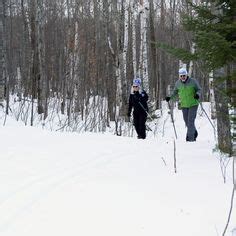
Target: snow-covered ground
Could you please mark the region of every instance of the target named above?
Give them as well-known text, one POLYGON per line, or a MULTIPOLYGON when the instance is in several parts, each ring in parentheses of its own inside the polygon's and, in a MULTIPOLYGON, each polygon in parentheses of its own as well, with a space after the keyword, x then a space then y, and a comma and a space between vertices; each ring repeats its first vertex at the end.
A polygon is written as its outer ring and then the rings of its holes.
MULTIPOLYGON (((4 116, 1 112, 0 122, 0 236, 7 236, 175 236, 213 236, 222 235, 228 215, 232 188, 232 161, 220 156, 218 152, 213 151, 216 146, 212 127, 199 107, 196 123, 199 133, 198 141, 194 143, 185 143, 185 130, 181 112, 175 109, 175 119, 178 138, 176 145, 177 174, 174 169, 174 136, 173 128, 167 113, 163 113, 163 119, 158 124, 159 132, 155 138, 149 133, 147 140, 139 140, 135 138, 115 136, 111 134, 73 133, 50 132, 36 127, 28 127, 9 118, 3 127, 4 116), (224 164, 226 168, 226 183, 224 183, 224 164), (165 120, 164 133, 161 132, 165 120)), ((236 212, 234 208, 226 236, 232 236, 236 227, 236 212)))

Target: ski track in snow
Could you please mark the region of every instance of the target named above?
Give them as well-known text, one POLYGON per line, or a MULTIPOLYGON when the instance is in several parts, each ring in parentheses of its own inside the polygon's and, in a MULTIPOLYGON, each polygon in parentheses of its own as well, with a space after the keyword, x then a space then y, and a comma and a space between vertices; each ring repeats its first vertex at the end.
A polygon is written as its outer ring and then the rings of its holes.
POLYGON ((121 153, 117 154, 112 154, 113 158, 109 159, 108 158, 111 154, 109 153, 101 156, 97 155, 97 157, 92 158, 88 161, 77 166, 66 168, 61 167, 56 169, 52 169, 52 173, 42 176, 37 176, 36 179, 18 188, 12 192, 8 194, 5 198, 0 200, 0 212, 7 202, 7 207, 11 206, 16 209, 14 213, 7 219, 2 219, 1 222, 6 222, 1 224, 0 231, 4 231, 7 227, 25 212, 27 213, 41 198, 45 197, 48 193, 61 185, 66 184, 66 182, 76 179, 76 182, 79 181, 79 177, 81 177, 86 170, 100 166, 104 166, 110 163, 114 160, 123 155, 121 153), (22 199, 23 203, 18 206, 14 206, 11 202, 15 202, 16 199, 22 199))
MULTIPOLYGON (((214 145, 214 139, 210 125, 204 116, 199 111, 196 123, 199 133, 199 138, 197 143, 186 143, 184 139, 186 131, 182 119, 180 111, 177 111, 175 119, 178 138, 176 142, 177 174, 174 173, 173 158, 173 127, 167 114, 163 115, 163 123, 159 123, 157 138, 149 137, 145 140, 137 140, 133 138, 118 137, 105 134, 86 134, 82 135, 44 131, 38 128, 24 127, 11 121, 9 126, 0 127, 2 147, 0 161, 0 235, 4 236, 53 235, 76 235, 91 236, 96 235, 111 236, 145 236, 159 235, 166 236, 178 235, 185 236, 212 236, 220 232, 225 223, 231 185, 223 183, 219 162, 212 152, 214 145), (64 217, 53 212, 58 207, 64 217), (93 224, 95 232, 88 226, 93 224), (54 222, 50 219, 59 217, 54 222), (199 224, 204 229, 198 228, 199 224), (189 224, 190 230, 186 229, 189 224), (221 201, 221 206, 217 205, 221 201), (125 208, 128 212, 123 212, 125 208), (42 219, 38 223, 37 219, 42 219), (62 222, 66 222, 65 227, 62 222), (76 227, 78 223, 81 227, 76 227), (90 211, 93 215, 89 215, 90 211)), ((227 178, 227 183, 231 182, 230 169, 227 178)), ((231 228, 236 227, 231 223, 231 228)))
MULTIPOLYGON (((34 180, 20 186, 10 192, 5 196, 1 197, 0 206, 0 211, 4 212, 5 211, 9 213, 0 218, 1 223, 0 227, 0 232, 3 232, 8 229, 8 227, 23 215, 29 213, 34 206, 43 198, 46 198, 48 194, 56 188, 69 182, 73 181, 78 182, 80 177, 83 177, 83 175, 87 170, 99 168, 100 165, 103 169, 107 165, 114 161, 124 158, 125 153, 121 151, 122 152, 116 153, 109 152, 102 154, 96 153, 90 160, 66 168, 62 166, 56 168, 51 170, 52 172, 48 174, 44 175, 34 176, 34 180), (3 209, 6 205, 7 209, 3 209), (17 204, 14 203, 17 202, 17 204)), ((87 155, 91 157, 91 154, 87 155)))

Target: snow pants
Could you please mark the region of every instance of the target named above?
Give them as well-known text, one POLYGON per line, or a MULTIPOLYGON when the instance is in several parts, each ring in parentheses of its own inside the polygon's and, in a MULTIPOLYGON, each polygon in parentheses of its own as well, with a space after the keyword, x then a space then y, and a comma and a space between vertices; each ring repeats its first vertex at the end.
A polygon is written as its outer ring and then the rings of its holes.
POLYGON ((195 120, 197 113, 198 105, 188 108, 182 108, 183 118, 186 125, 187 129, 186 141, 196 141, 196 140, 198 133, 195 126, 195 120))
POLYGON ((141 115, 139 114, 134 114, 134 119, 133 121, 137 135, 138 135, 138 139, 145 139, 146 137, 146 128, 145 124, 147 119, 147 116, 142 114, 141 115))

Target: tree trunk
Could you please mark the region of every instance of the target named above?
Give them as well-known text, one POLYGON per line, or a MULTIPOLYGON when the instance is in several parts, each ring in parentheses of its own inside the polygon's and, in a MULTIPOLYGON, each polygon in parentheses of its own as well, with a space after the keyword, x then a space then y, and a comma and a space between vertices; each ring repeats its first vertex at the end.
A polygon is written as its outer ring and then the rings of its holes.
POLYGON ((224 68, 214 71, 214 91, 216 106, 217 123, 217 127, 218 141, 219 149, 223 152, 231 154, 232 150, 231 139, 230 124, 229 113, 229 109, 228 107, 230 102, 226 94, 227 85, 226 82, 221 82, 221 78, 225 77, 226 75, 224 68))
POLYGON ((149 65, 149 92, 150 100, 155 101, 157 97, 158 92, 157 91, 158 87, 157 82, 158 73, 157 68, 158 68, 157 53, 157 49, 154 43, 155 41, 156 43, 155 24, 154 17, 155 19, 154 5, 153 0, 150 0, 149 8, 150 12, 149 17, 149 48, 150 46, 149 52, 150 50, 149 56, 150 60, 149 65))
MULTIPOLYGON (((46 100, 46 84, 45 65, 45 51, 44 47, 43 26, 43 21, 44 17, 43 12, 43 0, 37 0, 36 11, 36 34, 38 57, 39 67, 37 79, 38 79, 37 84, 38 82, 38 92, 37 96, 38 100, 38 114, 41 114, 45 112, 46 100)), ((46 116, 44 116, 45 120, 46 116)))
POLYGON ((4 88, 6 77, 6 40, 4 31, 5 19, 5 2, 4 0, 0 0, 0 103, 2 104, 4 97, 4 88))

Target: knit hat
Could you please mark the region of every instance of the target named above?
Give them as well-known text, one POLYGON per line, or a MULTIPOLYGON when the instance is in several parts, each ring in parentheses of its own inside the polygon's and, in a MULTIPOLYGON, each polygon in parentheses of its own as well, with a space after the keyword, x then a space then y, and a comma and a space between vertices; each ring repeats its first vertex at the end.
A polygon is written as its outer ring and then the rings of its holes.
POLYGON ((185 68, 181 68, 180 70, 179 68, 179 75, 187 75, 188 73, 186 69, 185 68))
POLYGON ((133 82, 133 86, 137 86, 140 87, 141 85, 141 79, 137 77, 135 78, 134 78, 133 82))

